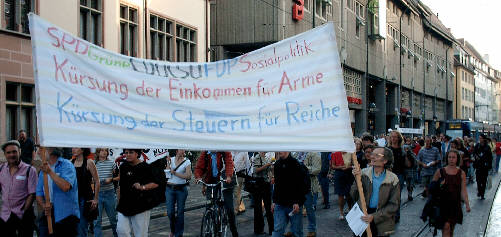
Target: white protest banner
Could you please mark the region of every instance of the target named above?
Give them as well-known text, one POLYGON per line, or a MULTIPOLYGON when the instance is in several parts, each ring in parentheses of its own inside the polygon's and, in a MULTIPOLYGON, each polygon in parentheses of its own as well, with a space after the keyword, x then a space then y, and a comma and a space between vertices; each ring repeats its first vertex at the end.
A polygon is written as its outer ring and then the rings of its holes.
POLYGON ((106 50, 74 36, 30 13, 30 29, 32 40, 37 102, 37 116, 41 146, 58 147, 178 148, 195 150, 270 151, 354 151, 346 96, 336 43, 334 25, 329 23, 309 31, 233 59, 207 63, 176 63, 128 57, 106 50))

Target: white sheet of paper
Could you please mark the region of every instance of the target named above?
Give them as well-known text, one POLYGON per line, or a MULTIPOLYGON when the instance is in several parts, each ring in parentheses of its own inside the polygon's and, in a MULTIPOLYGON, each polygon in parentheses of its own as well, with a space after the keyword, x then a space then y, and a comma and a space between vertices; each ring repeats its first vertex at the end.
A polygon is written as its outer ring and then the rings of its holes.
POLYGON ((369 225, 360 218, 364 215, 357 202, 346 216, 346 219, 350 228, 356 236, 361 236, 368 226, 369 225))

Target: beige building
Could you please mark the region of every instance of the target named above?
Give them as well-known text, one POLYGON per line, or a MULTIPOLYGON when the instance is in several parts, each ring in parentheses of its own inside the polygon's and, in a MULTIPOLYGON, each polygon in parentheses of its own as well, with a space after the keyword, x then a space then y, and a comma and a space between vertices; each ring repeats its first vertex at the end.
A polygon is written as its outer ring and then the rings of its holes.
POLYGON ((454 88, 454 100, 453 117, 456 119, 460 119, 473 120, 474 116, 474 103, 475 83, 474 78, 475 74, 473 65, 470 64, 470 56, 464 48, 464 41, 458 40, 458 44, 456 46, 454 54, 454 71, 456 78, 454 88))
POLYGON ((97 0, 0 0, 0 135, 0 143, 10 139, 16 138, 18 130, 25 129, 30 137, 36 137, 35 99, 31 47, 27 16, 27 12, 33 12, 52 23, 95 44, 110 50, 127 55, 144 58, 150 58, 175 62, 188 61, 205 62, 210 58, 208 47, 209 31, 209 0, 97 0))

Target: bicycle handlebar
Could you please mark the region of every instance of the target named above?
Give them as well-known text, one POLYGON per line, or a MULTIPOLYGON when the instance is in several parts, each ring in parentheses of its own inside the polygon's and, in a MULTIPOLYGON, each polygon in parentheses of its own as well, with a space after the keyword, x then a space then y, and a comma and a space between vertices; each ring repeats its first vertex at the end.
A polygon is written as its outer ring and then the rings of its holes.
POLYGON ((210 184, 206 183, 202 180, 196 181, 199 183, 201 183, 206 186, 211 187, 215 187, 219 185, 221 185, 219 184, 223 181, 222 179, 217 182, 218 183, 210 184))

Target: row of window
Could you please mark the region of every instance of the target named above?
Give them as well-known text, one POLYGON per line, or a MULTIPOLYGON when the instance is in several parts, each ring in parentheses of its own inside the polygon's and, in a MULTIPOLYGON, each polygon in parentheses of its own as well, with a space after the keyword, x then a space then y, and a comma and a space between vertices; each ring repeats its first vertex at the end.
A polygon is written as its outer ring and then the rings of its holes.
POLYGON ((474 102, 474 95, 473 91, 469 90, 465 88, 462 88, 462 100, 472 102, 474 102))
MULTIPOLYGON (((197 61, 196 39, 198 31, 161 16, 150 14, 150 26, 149 30, 151 43, 150 58, 162 60, 175 61, 197 61)), ((79 36, 84 39, 99 46, 103 46, 103 0, 80 0, 79 17, 79 36)), ((131 56, 138 56, 139 20, 138 9, 122 4, 120 6, 120 53, 131 56)), ((29 30, 27 14, 34 11, 35 4, 35 0, 3 0, 4 23, 5 29, 29 34, 29 30)), ((319 11, 324 14, 327 7, 324 1, 319 11)))
POLYGON ((5 28, 8 30, 29 34, 29 23, 27 15, 28 13, 33 11, 35 4, 35 0, 4 0, 3 10, 4 14, 4 18, 5 28))
POLYGON ((23 129, 25 130, 28 136, 34 136, 36 131, 35 114, 35 104, 34 85, 9 82, 6 82, 6 86, 5 90, 6 94, 6 118, 5 122, 6 133, 5 135, 8 140, 16 139, 18 130, 23 129))
POLYGON ((312 11, 313 9, 313 1, 315 1, 315 11, 316 15, 321 17, 325 19, 329 18, 326 16, 331 15, 332 15, 332 5, 331 3, 326 1, 310 0, 304 0, 304 9, 307 11, 312 11))
POLYGON ((462 71, 461 76, 462 74, 461 79, 462 81, 469 84, 474 85, 473 76, 469 74, 464 71, 462 71))
POLYGON ((462 106, 462 111, 463 119, 466 119, 473 118, 473 108, 468 107, 466 106, 462 106))
MULTIPOLYGON (((149 18, 150 48, 150 58, 160 60, 184 62, 192 62, 197 61, 197 49, 196 45, 197 35, 197 31, 193 29, 158 15, 150 14, 149 18)), ((102 0, 80 0, 80 36, 85 39, 97 45, 102 45, 102 31, 101 27, 102 15, 102 0)), ((120 4, 120 53, 131 56, 138 56, 138 26, 139 24, 138 9, 126 5, 120 4)))
POLYGON ((361 98, 362 94, 361 86, 362 74, 351 70, 346 68, 343 68, 343 72, 345 91, 346 89, 347 96, 351 96, 357 98, 361 98))

